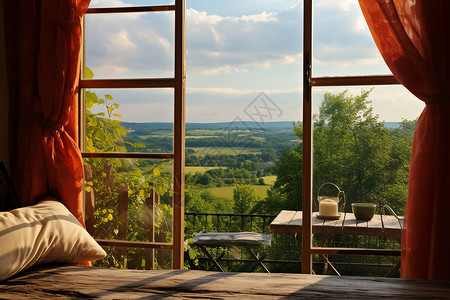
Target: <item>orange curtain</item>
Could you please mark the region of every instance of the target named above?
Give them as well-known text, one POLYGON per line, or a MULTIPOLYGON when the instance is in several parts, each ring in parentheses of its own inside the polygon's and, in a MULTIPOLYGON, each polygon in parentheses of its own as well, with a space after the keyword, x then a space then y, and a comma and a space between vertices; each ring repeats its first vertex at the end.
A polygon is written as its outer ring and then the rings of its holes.
POLYGON ((52 195, 61 200, 83 225, 82 192, 83 171, 81 154, 77 144, 78 136, 78 82, 80 74, 80 55, 82 46, 81 35, 81 19, 91 0, 16 0, 12 1, 4 1, 5 31, 10 102, 10 167, 15 186, 22 206, 32 205, 44 196, 52 195))
POLYGON ((426 104, 417 124, 411 158, 408 197, 402 241, 402 264, 401 273, 403 278, 413 278, 450 280, 450 221, 450 194, 447 190, 450 186, 450 22, 450 0, 358 0, 377 46, 388 66, 398 81, 426 104))

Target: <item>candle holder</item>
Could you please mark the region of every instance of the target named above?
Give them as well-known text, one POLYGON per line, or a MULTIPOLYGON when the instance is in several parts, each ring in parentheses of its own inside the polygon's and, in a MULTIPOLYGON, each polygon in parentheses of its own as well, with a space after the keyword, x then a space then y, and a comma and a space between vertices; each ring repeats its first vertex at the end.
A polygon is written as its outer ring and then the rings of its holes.
POLYGON ((346 203, 345 196, 345 192, 340 190, 340 188, 335 184, 330 182, 326 182, 320 186, 318 190, 318 194, 317 198, 319 207, 319 211, 317 214, 317 218, 325 220, 336 220, 340 218, 340 212, 344 212, 345 207, 346 203), (337 195, 320 195, 321 190, 325 185, 330 185, 337 189, 337 195), (342 203, 340 207, 338 206, 342 198, 342 203))

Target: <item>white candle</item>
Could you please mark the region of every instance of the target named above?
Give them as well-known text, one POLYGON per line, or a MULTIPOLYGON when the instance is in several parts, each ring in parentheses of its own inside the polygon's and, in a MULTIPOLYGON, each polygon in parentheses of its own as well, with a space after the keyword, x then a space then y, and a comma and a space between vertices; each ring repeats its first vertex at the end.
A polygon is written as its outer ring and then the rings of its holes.
POLYGON ((338 216, 338 204, 336 201, 329 199, 325 199, 319 202, 319 215, 322 216, 338 216))

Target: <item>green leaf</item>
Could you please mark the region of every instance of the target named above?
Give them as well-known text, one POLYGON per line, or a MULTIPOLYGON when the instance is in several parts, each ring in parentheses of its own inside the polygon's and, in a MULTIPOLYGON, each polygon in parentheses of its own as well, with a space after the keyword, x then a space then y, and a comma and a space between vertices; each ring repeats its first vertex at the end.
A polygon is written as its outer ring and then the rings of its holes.
POLYGON ((113 114, 113 116, 120 118, 121 118, 123 117, 119 114, 113 114))
POLYGON ((94 115, 96 116, 105 116, 105 113, 101 112, 96 114, 94 115))
POLYGON ((161 172, 159 168, 155 167, 153 170, 153 174, 157 177, 160 176, 161 172))
POLYGON ((160 186, 157 186, 154 188, 156 193, 162 196, 163 194, 164 196, 165 192, 164 188, 160 186))
POLYGON ((92 108, 94 104, 98 102, 98 98, 96 94, 93 92, 86 92, 86 107, 88 108, 92 108))
POLYGON ((105 97, 106 99, 112 101, 113 99, 113 98, 110 94, 106 94, 105 97))
POLYGON ((106 102, 102 99, 99 99, 98 102, 98 104, 103 104, 106 102))
POLYGON ((86 66, 85 67, 85 74, 84 74, 86 79, 92 79, 94 76, 94 74, 91 69, 86 66))
POLYGON ((120 105, 117 103, 113 103, 114 107, 117 109, 118 109, 120 105))
POLYGON ((126 135, 127 133, 127 131, 125 127, 121 126, 120 128, 119 126, 119 131, 121 135, 126 135))
POLYGON ((189 248, 189 258, 193 260, 196 258, 196 254, 194 250, 191 248, 189 248))
POLYGON ((85 191, 89 193, 90 191, 91 193, 91 187, 90 186, 86 186, 85 189, 85 191))

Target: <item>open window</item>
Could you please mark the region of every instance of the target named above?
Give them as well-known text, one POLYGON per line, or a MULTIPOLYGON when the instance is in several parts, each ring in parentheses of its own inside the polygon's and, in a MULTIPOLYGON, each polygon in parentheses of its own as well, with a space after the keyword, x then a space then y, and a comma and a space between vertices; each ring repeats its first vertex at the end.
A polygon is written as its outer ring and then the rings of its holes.
MULTIPOLYGON (((418 116, 424 105, 411 100, 415 97, 398 84, 386 66, 376 48, 359 7, 358 1, 334 1, 304 0, 303 89, 303 158, 302 206, 303 214, 302 239, 302 273, 312 273, 312 254, 356 254, 353 249, 314 247, 312 236, 312 225, 313 211, 317 211, 318 188, 325 182, 330 181, 350 187, 351 191, 347 191, 347 212, 351 212, 348 206, 352 202, 375 202, 380 208, 383 201, 389 201, 390 196, 406 200, 409 163, 409 154, 390 153, 389 145, 402 142, 407 149, 412 143, 413 123, 405 120, 414 120, 418 116), (388 126, 396 126, 403 130, 412 130, 408 135, 412 140, 400 139, 388 126), (404 155, 396 170, 387 167, 394 168, 395 155, 404 155), (357 121, 359 128, 354 128, 349 119, 353 114, 357 121), (339 168, 348 170, 346 178, 339 177, 345 171, 339 172, 339 168), (357 106, 355 98, 359 103, 358 111, 350 111, 357 106), (332 109, 336 115, 331 119, 332 109), (345 156, 337 153, 347 151, 345 156), (357 170, 362 170, 359 174, 355 174, 357 170), (393 187, 390 191, 385 187, 393 187), (339 113, 342 118, 337 120, 339 113), (394 186, 397 180, 399 186, 394 186)), ((374 249, 357 250, 361 253, 374 254, 374 249)))
POLYGON ((86 225, 100 244, 108 249, 108 256, 103 263, 112 266, 130 266, 149 269, 158 268, 183 268, 184 174, 185 78, 185 0, 164 1, 152 6, 137 6, 123 0, 123 6, 103 5, 104 1, 92 1, 84 20, 84 51, 80 84, 82 98, 80 110, 80 141, 85 167, 85 191, 86 225), (160 122, 161 139, 166 140, 165 147, 154 148, 144 145, 135 139, 138 134, 146 135, 139 130, 138 122, 160 122), (133 64, 129 59, 130 55, 140 57, 140 64, 133 64))

